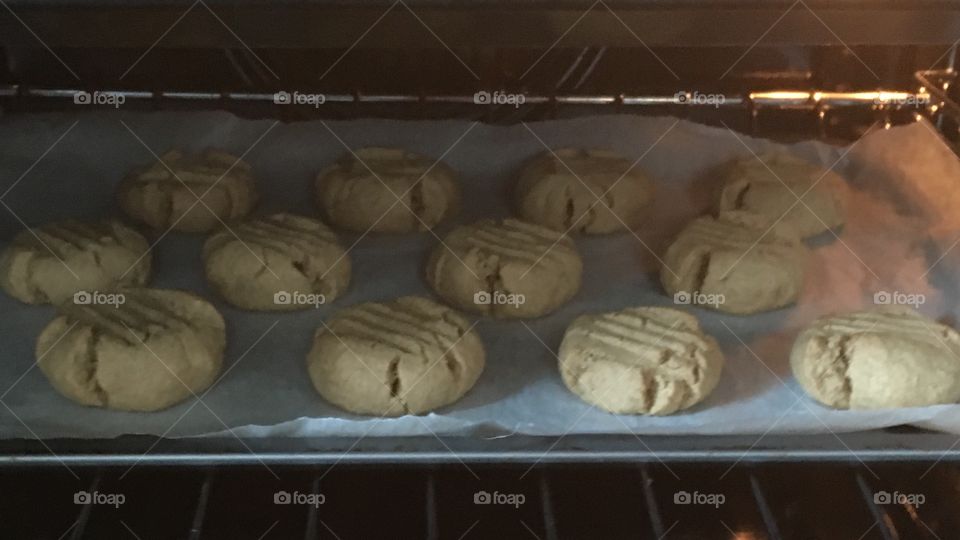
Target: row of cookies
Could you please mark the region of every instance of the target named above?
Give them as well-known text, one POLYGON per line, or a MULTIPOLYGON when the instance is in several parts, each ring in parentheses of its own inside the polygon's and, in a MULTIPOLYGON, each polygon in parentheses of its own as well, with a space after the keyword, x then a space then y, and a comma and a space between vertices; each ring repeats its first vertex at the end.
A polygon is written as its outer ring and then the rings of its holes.
MULTIPOLYGON (((353 232, 410 232, 426 230, 457 213, 461 202, 461 191, 454 170, 444 163, 405 150, 373 147, 352 151, 318 174, 315 183, 316 202, 327 222, 353 232)), ((624 158, 604 150, 559 149, 530 160, 520 172, 515 191, 517 211, 523 219, 562 231, 576 230, 588 233, 607 233, 638 225, 652 198, 652 184, 645 174, 624 158)), ((223 151, 208 149, 196 155, 174 150, 163 155, 156 163, 134 169, 117 185, 117 201, 128 216, 155 229, 205 233, 248 216, 260 197, 250 165, 223 151)))
MULTIPOLYGON (((576 295, 582 282, 583 263, 574 241, 560 232, 534 224, 510 218, 502 220, 485 219, 455 228, 433 248, 426 264, 426 279, 435 292, 454 307, 500 318, 534 318, 553 312, 576 295)), ((289 311, 335 300, 350 284, 352 260, 331 229, 317 219, 289 214, 276 214, 243 221, 209 235, 201 251, 207 281, 222 298, 241 309, 289 311)), ((666 291, 725 295, 725 301, 714 307, 735 313, 748 313, 781 306, 795 298, 802 280, 801 256, 805 248, 799 240, 774 227, 766 233, 753 214, 733 211, 696 220, 680 234, 665 255, 661 277, 666 291)), ((148 282, 152 265, 148 241, 136 231, 116 221, 84 222, 69 220, 22 231, 0 256, 0 287, 19 300, 31 304, 64 302, 79 291, 108 291, 129 286, 143 286, 148 282)))
MULTIPOLYGON (((434 249, 427 263, 426 276, 435 291, 456 308, 508 318, 537 317, 553 311, 572 297, 580 287, 583 263, 572 240, 550 229, 514 219, 486 220, 456 228, 434 249)), ((202 255, 207 282, 228 302, 243 309, 284 311, 304 309, 334 300, 350 285, 351 258, 329 228, 317 219, 289 214, 276 214, 240 222, 210 235, 203 246, 202 255), (309 296, 313 301, 298 301, 309 296)), ((63 303, 77 293, 105 292, 146 285, 151 275, 152 255, 147 240, 133 229, 113 220, 90 222, 68 220, 21 231, 0 255, 0 286, 13 297, 28 304, 63 303)))
MULTIPOLYGON (((798 334, 790 352, 790 367, 802 390, 821 403, 837 409, 883 409, 960 403, 960 333, 905 306, 887 306, 881 309, 831 315, 815 320, 798 334)), ((669 414, 701 402, 717 385, 725 359, 715 339, 703 333, 694 315, 670 308, 644 307, 579 317, 568 327, 557 354, 565 386, 586 401, 608 411, 623 414, 669 414)))
MULTIPOLYGON (((57 317, 41 331, 36 348, 38 366, 58 392, 79 404, 122 410, 149 411, 163 409, 206 391, 221 374, 226 336, 225 320, 210 303, 183 291, 138 288, 123 290, 124 301, 112 306, 104 304, 63 304, 57 317)), ((485 350, 479 334, 467 320, 452 309, 422 297, 403 297, 383 303, 363 303, 342 309, 316 330, 306 361, 308 375, 318 393, 330 403, 353 413, 384 416, 425 413, 457 401, 475 385, 485 366, 485 350)), ((578 318, 567 331, 559 352, 562 379, 572 391, 587 401, 614 412, 668 414, 700 402, 716 386, 724 360, 716 341, 701 332, 695 316, 670 308, 637 308, 578 318)))
MULTIPOLYGON (((203 392, 219 378, 227 333, 224 320, 211 304, 186 292, 154 289, 126 289, 122 304, 62 305, 60 314, 42 331, 35 348, 39 367, 59 393, 83 405, 138 411, 160 410, 203 392)), ((457 401, 475 385, 485 366, 484 345, 473 325, 455 311, 426 298, 406 297, 383 303, 363 303, 343 309, 316 330, 306 361, 308 377, 325 400, 352 413, 385 416, 426 413, 457 401)), ((814 322, 796 339, 789 360, 802 388, 820 402, 833 407, 861 409, 934 405, 960 402, 960 334, 905 307, 825 317, 814 322)), ((584 401, 618 414, 671 414, 704 400, 718 384, 725 359, 717 341, 703 332, 695 316, 673 308, 642 307, 578 317, 567 329, 558 350, 559 370, 566 387, 584 401)))
MULTIPOLYGON (((121 292, 123 301, 113 305, 62 303, 57 316, 42 330, 36 345, 37 364, 55 389, 67 398, 84 405, 131 411, 157 411, 201 394, 217 381, 222 369, 227 330, 223 317, 210 303, 188 292, 132 287, 121 292)), ((484 368, 484 350, 479 337, 465 319, 451 309, 424 298, 406 297, 385 303, 366 303, 346 308, 318 329, 307 359, 307 373, 319 393, 330 402, 345 409, 364 414, 393 415, 423 413, 456 401, 473 386, 484 368)))
MULTIPOLYGON (((436 293, 457 308, 504 318, 533 318, 552 312, 576 295, 582 281, 583 263, 573 239, 546 227, 510 218, 502 220, 485 219, 453 229, 433 248, 426 265, 427 280, 436 293)), ((351 258, 330 228, 317 219, 289 214, 276 214, 242 221, 212 234, 203 245, 202 256, 207 280, 223 299, 242 309, 287 311, 311 307, 315 302, 294 302, 300 295, 332 302, 350 285, 351 258)), ((805 247, 799 239, 780 227, 765 228, 754 214, 734 210, 696 220, 680 233, 663 257, 662 282, 667 293, 724 296, 724 303, 700 303, 733 313, 752 313, 785 305, 795 300, 802 282, 805 247)), ((22 231, 0 255, 0 286, 12 296, 28 304, 61 303, 79 291, 107 291, 121 287, 146 285, 152 269, 151 254, 146 238, 118 221, 84 222, 69 220, 22 231)))

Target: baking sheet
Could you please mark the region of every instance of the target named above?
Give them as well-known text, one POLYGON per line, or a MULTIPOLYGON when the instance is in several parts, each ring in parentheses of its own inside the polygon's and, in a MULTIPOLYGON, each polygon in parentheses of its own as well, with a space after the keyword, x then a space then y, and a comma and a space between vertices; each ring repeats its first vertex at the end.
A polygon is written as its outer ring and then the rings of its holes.
POLYGON ((817 238, 802 298, 796 307, 744 318, 691 308, 722 345, 728 360, 718 388, 706 401, 686 412, 667 417, 617 416, 592 408, 564 389, 554 354, 566 326, 579 314, 636 305, 673 305, 657 283, 657 258, 681 226, 709 206, 710 170, 732 157, 761 151, 774 143, 674 119, 615 115, 504 126, 472 125, 465 121, 406 122, 370 119, 339 122, 280 123, 240 119, 227 113, 132 113, 121 111, 80 114, 18 115, 0 120, 0 172, 6 209, 0 207, 0 237, 4 246, 21 227, 69 217, 88 218, 117 215, 111 190, 126 170, 174 147, 196 150, 215 145, 246 156, 257 174, 264 196, 258 213, 284 210, 316 215, 310 196, 313 175, 352 146, 400 146, 445 161, 461 173, 467 203, 462 214, 436 232, 442 236, 452 225, 509 213, 508 188, 520 163, 548 147, 575 146, 609 148, 635 159, 656 180, 658 203, 648 221, 633 234, 576 239, 585 263, 583 287, 574 300, 553 315, 524 323, 481 319, 476 326, 488 349, 488 365, 476 387, 459 402, 428 416, 380 419, 348 415, 322 401, 308 381, 304 361, 314 329, 341 306, 409 294, 431 295, 421 271, 427 253, 438 241, 429 233, 393 236, 340 234, 344 245, 352 245, 354 275, 348 293, 321 309, 285 314, 243 312, 218 300, 201 277, 200 236, 170 233, 154 249, 155 286, 190 289, 212 300, 227 319, 229 340, 224 378, 201 397, 157 413, 126 413, 76 406, 55 392, 33 365, 35 337, 55 313, 51 307, 28 307, 0 294, 2 360, 0 368, 0 437, 109 437, 131 433, 177 437, 232 433, 242 436, 359 436, 469 433, 494 436, 518 433, 541 435, 600 433, 675 434, 837 433, 909 423, 960 434, 960 405, 868 412, 834 411, 818 405, 804 395, 790 375, 786 354, 798 329, 819 314, 871 305, 875 291, 925 295, 924 314, 954 320, 960 262, 953 246, 960 235, 958 188, 960 163, 926 122, 873 132, 849 149, 809 141, 789 147, 791 152, 835 168, 849 179, 850 217, 835 239, 830 233, 817 238))

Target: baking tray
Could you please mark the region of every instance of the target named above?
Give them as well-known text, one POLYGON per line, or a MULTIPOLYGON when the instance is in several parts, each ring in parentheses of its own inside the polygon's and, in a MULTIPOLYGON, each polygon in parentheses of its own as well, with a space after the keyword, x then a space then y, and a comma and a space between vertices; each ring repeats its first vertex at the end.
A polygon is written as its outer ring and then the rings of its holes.
POLYGON ((519 435, 492 439, 441 436, 346 438, 275 439, 223 438, 176 440, 142 436, 126 436, 109 440, 92 440, 0 441, 0 466, 109 466, 134 467, 141 464, 168 466, 240 465, 425 463, 438 464, 478 463, 524 463, 529 464, 631 462, 663 463, 672 462, 712 462, 743 463, 815 461, 869 464, 878 462, 921 461, 934 463, 960 461, 960 440, 954 435, 907 428, 852 433, 796 436, 695 436, 570 435, 563 437, 536 437, 519 435))
POLYGON ((219 437, 184 441, 159 440, 151 437, 124 437, 114 440, 79 441, 74 440, 4 441, 0 446, 6 461, 21 463, 36 463, 64 460, 80 463, 128 462, 143 459, 165 463, 219 460, 238 462, 263 460, 335 462, 341 459, 363 461, 414 460, 425 461, 502 459, 522 461, 551 460, 613 460, 701 459, 724 460, 755 459, 953 459, 955 436, 924 433, 916 430, 894 430, 885 432, 795 437, 781 435, 728 437, 720 436, 691 437, 634 435, 612 436, 605 435, 554 437, 532 437, 479 430, 468 437, 345 438, 311 437, 304 439, 255 440, 219 437))

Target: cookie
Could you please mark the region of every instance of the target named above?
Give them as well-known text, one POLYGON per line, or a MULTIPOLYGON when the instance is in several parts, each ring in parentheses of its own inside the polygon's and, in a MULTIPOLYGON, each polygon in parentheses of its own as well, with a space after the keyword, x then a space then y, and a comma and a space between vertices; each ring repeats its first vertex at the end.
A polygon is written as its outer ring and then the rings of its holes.
POLYGON ((799 334, 791 351, 790 362, 795 377, 806 393, 825 405, 841 409, 871 409, 926 406, 957 403, 960 399, 960 335, 953 329, 928 318, 907 307, 887 308, 881 310, 856 312, 825 317, 817 320, 799 334))
POLYGON ((77 293, 89 293, 127 286, 142 286, 148 281, 151 268, 151 256, 147 239, 132 229, 114 220, 87 223, 73 220, 67 220, 24 231, 18 234, 0 255, 0 285, 7 293, 21 301, 30 304, 62 303, 77 293))
POLYGON ((251 166, 225 151, 209 149, 192 156, 175 149, 163 155, 158 162, 134 170, 118 185, 116 195, 120 206, 128 216, 153 228, 163 230, 170 229, 187 232, 207 232, 219 227, 224 223, 243 218, 253 209, 258 197, 251 166))
POLYGON ((61 312, 39 335, 36 350, 38 366, 59 393, 82 405, 129 411, 155 411, 174 405, 208 388, 214 381, 221 369, 225 344, 225 322, 212 305, 196 296, 182 291, 151 289, 125 289, 108 295, 113 302, 82 305, 67 303, 61 305, 61 312))
POLYGON ((809 252, 792 229, 779 225, 769 226, 763 218, 741 211, 724 212, 718 217, 706 216, 695 219, 677 237, 664 255, 660 278, 665 289, 680 304, 697 304, 734 314, 750 314, 783 307, 796 301, 802 287, 804 266, 809 252))
POLYGON ((277 310, 284 311, 310 308, 334 300, 350 285, 351 261, 332 231, 319 220, 281 213, 240 223, 229 230, 222 230, 212 235, 206 242, 203 249, 203 259, 207 280, 222 297, 235 306, 251 310, 277 310))
POLYGON ((638 307, 614 312, 581 316, 568 327, 559 350, 560 373, 566 386, 583 400, 607 411, 619 414, 639 414, 666 415, 690 407, 706 398, 717 385, 724 362, 724 357, 716 341, 702 332, 695 316, 675 309, 655 307, 638 307))
POLYGON ((722 187, 719 203, 719 211, 738 210, 750 211, 762 217, 768 226, 778 221, 783 224, 794 229, 801 237, 806 238, 841 226, 844 222, 843 179, 836 173, 793 156, 785 152, 770 152, 756 157, 752 155, 735 161, 729 164, 723 174, 722 187))
POLYGON ((309 374, 314 386, 324 399, 345 410, 360 414, 387 416, 425 413, 455 402, 473 387, 485 366, 484 348, 479 336, 464 318, 451 309, 422 297, 403 297, 386 303, 365 303, 350 307, 338 313, 317 330, 307 360, 309 374))
POLYGON ((427 280, 437 294, 456 308, 503 318, 529 318, 542 316, 555 310, 574 296, 581 284, 582 261, 572 240, 549 228, 513 219, 499 221, 484 219, 473 224, 456 228, 432 251, 427 264, 427 280))
POLYGON ((641 224, 653 199, 653 187, 649 178, 630 161, 610 151, 565 148, 544 153, 527 163, 522 170, 514 193, 520 218, 564 232, 572 230, 590 234, 608 233, 634 228, 641 224))
POLYGON ((460 193, 453 170, 444 164, 405 150, 385 148, 364 148, 347 155, 318 175, 316 182, 317 203, 329 222, 340 228, 358 232, 376 231, 397 233, 430 230, 443 220, 457 213, 460 202, 460 193))

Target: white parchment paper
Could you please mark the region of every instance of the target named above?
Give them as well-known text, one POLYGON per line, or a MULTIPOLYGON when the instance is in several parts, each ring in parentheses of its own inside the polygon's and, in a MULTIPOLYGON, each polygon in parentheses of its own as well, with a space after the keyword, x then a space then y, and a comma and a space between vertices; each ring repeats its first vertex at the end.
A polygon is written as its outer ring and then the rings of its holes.
MULTIPOLYGON (((203 396, 155 414, 125 413, 78 406, 57 394, 34 365, 34 339, 55 313, 51 307, 29 307, 0 294, 0 401, 0 437, 108 437, 131 433, 182 437, 232 432, 244 436, 397 435, 460 433, 557 435, 567 433, 712 434, 808 433, 850 431, 909 423, 960 434, 960 405, 873 412, 832 411, 804 396, 790 374, 787 357, 795 332, 817 315, 871 305, 876 291, 924 295, 923 313, 951 322, 955 316, 960 262, 954 246, 960 234, 960 162, 926 122, 872 132, 851 148, 806 142, 788 147, 801 157, 837 168, 849 181, 850 216, 836 238, 828 233, 816 239, 802 298, 796 307, 756 316, 740 317, 692 308, 723 346, 728 361, 718 388, 706 401, 686 412, 667 417, 617 416, 592 408, 567 391, 560 380, 554 354, 566 326, 579 314, 636 305, 673 305, 657 282, 658 256, 682 225, 711 206, 711 171, 726 160, 765 149, 774 143, 674 119, 616 115, 505 126, 472 125, 464 121, 414 121, 363 120, 278 124, 271 120, 248 121, 226 113, 127 113, 122 111, 69 115, 15 115, 0 120, 0 187, 8 191, 0 201, 0 237, 4 246, 22 227, 68 217, 91 218, 117 214, 111 189, 129 168, 150 161, 170 148, 224 147, 252 163, 264 194, 259 213, 283 210, 315 215, 311 187, 314 174, 350 148, 373 145, 402 147, 444 160, 461 173, 466 203, 462 215, 436 231, 441 237, 452 225, 510 213, 508 190, 521 162, 549 147, 574 146, 609 148, 635 159, 656 180, 658 202, 648 221, 633 234, 576 238, 585 263, 585 284, 574 300, 553 315, 525 323, 481 320, 477 327, 488 349, 488 366, 476 387, 459 402, 428 416, 378 420, 344 413, 321 400, 308 381, 304 361, 313 330, 339 307, 409 294, 431 295, 421 271, 427 252, 438 242, 432 234, 362 237, 351 251, 354 273, 350 291, 335 302, 316 310, 285 314, 243 312, 218 300, 203 280, 200 255, 203 236, 170 233, 154 249, 155 286, 190 289, 212 300, 227 318, 229 339, 225 376, 203 396)), ((360 235, 340 234, 345 246, 355 243, 360 235)))

